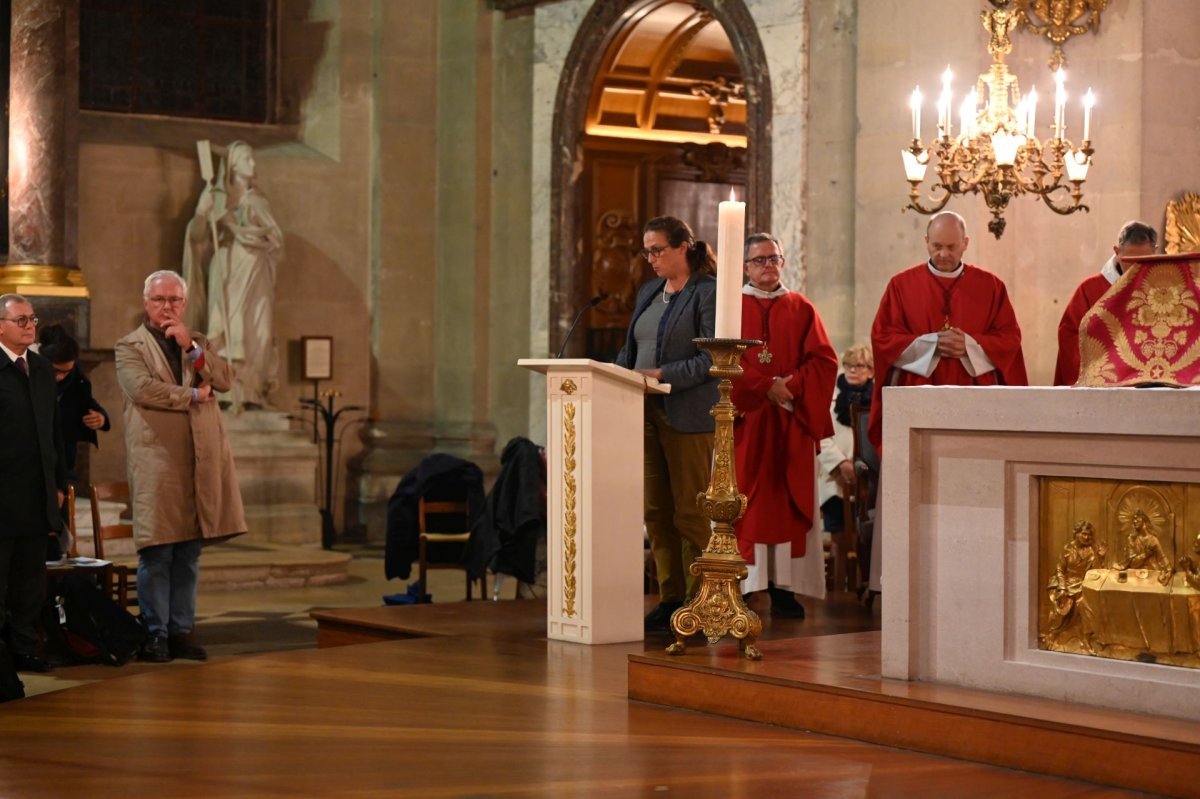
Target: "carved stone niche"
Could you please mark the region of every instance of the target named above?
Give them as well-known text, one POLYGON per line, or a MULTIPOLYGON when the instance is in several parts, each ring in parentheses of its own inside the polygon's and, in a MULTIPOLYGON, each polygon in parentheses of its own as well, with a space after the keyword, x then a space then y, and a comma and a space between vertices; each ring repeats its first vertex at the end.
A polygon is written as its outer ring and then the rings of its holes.
POLYGON ((1034 588, 1039 591, 1038 645, 1045 650, 1188 668, 1200 668, 1200 484, 1145 482, 1083 478, 1044 477, 1040 479, 1039 573, 1034 588))

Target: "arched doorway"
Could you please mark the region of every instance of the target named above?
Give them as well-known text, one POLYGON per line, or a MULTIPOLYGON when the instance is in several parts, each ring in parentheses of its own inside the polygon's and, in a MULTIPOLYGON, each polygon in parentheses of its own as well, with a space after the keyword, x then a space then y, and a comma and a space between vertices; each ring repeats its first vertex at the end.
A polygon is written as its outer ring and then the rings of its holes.
POLYGON ((550 352, 558 351, 577 310, 596 294, 615 295, 591 313, 587 328, 574 334, 568 352, 573 356, 610 357, 621 343, 633 296, 649 268, 632 254, 640 245, 640 226, 653 215, 670 212, 693 221, 704 238, 708 214, 715 218, 715 203, 734 185, 746 199, 748 229, 769 229, 771 201, 770 84, 765 55, 753 19, 741 0, 598 0, 582 23, 568 55, 558 88, 552 134, 550 255, 550 352))

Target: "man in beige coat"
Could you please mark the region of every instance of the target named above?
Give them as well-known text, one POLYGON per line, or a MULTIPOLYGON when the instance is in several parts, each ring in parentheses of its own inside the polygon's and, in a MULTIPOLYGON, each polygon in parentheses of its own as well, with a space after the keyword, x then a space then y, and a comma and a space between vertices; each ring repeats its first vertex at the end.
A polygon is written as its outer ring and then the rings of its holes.
POLYGON ((214 391, 227 391, 233 382, 233 371, 227 362, 206 349, 206 339, 189 331, 182 321, 187 295, 187 283, 175 272, 163 270, 151 274, 144 283, 145 323, 116 343, 117 376, 124 396, 124 419, 135 544, 138 551, 137 590, 140 612, 149 634, 139 657, 150 662, 166 662, 175 657, 202 660, 208 656, 192 637, 201 545, 227 539, 246 531, 243 508, 231 455, 214 391))

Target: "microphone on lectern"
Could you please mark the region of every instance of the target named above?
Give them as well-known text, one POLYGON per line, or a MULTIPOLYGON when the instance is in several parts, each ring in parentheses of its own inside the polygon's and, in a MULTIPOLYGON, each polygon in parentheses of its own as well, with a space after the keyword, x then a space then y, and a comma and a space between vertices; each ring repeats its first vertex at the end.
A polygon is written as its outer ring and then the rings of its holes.
POLYGON ((606 299, 608 295, 596 295, 579 311, 571 325, 555 358, 561 359, 567 347, 571 337, 582 317, 588 310, 598 305, 606 299))

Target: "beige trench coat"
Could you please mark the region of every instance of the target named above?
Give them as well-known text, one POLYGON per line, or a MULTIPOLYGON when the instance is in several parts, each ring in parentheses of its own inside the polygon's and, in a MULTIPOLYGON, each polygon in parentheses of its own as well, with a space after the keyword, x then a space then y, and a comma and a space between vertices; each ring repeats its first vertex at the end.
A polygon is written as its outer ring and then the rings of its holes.
MULTIPOLYGON (((183 358, 183 385, 176 384, 169 363, 151 333, 142 325, 115 344, 117 375, 124 397, 124 414, 128 478, 130 483, 135 546, 139 550, 145 547, 202 538, 208 543, 246 532, 247 528, 233 460, 216 400, 193 405, 191 389, 196 373, 185 354, 183 358)), ((194 341, 205 350, 204 366, 199 375, 216 390, 227 391, 234 380, 232 366, 208 350, 206 340, 197 334, 194 341)))

